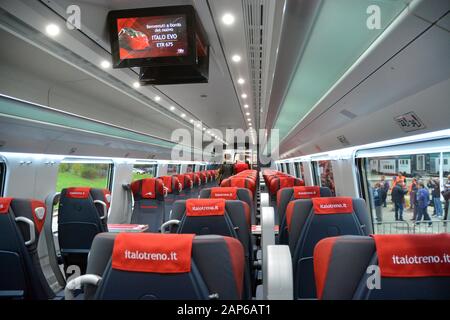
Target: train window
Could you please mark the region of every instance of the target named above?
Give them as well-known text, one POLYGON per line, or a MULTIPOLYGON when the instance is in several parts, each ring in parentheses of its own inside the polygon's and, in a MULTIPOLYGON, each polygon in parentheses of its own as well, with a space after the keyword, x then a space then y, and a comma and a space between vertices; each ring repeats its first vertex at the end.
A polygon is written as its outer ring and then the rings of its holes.
POLYGON ((156 162, 151 164, 136 164, 133 166, 132 181, 134 181, 146 178, 152 178, 156 176, 157 174, 157 166, 156 162))
MULTIPOLYGON (((450 153, 443 153, 443 162, 442 160, 443 166, 442 165, 443 176, 444 178, 448 178, 448 177, 450 174, 450 153)), ((438 160, 438 164, 436 165, 440 166, 440 158, 438 160)))
POLYGON ((0 196, 3 196, 4 185, 5 181, 6 173, 6 167, 5 163, 1 162, 0 163, 0 196))
POLYGON ((180 169, 181 165, 173 164, 168 164, 167 167, 167 175, 175 175, 180 173, 180 169))
POLYGON ((190 173, 195 171, 195 165, 191 164, 189 165, 187 165, 186 172, 186 173, 190 173))
POLYGON ((416 158, 416 168, 418 171, 422 171, 425 170, 425 156, 423 155, 417 155, 416 158))
POLYGON ((295 172, 296 177, 301 179, 304 180, 304 167, 302 162, 297 162, 293 164, 295 165, 294 166, 295 172))
POLYGON ((63 189, 69 187, 83 187, 104 188, 111 189, 111 185, 113 165, 112 163, 100 163, 96 162, 92 163, 83 161, 63 161, 59 166, 56 189, 58 193, 63 189))
POLYGON ((286 173, 289 174, 290 174, 290 163, 285 163, 286 169, 286 173))
POLYGON ((207 169, 210 170, 215 170, 219 169, 220 165, 218 164, 209 164, 208 166, 207 164, 207 169))
POLYGON ((445 211, 445 200, 441 194, 447 183, 450 188, 450 182, 447 177, 450 172, 450 153, 430 153, 426 154, 398 155, 363 159, 361 166, 364 171, 362 175, 364 187, 367 191, 365 197, 368 201, 374 224, 374 232, 379 233, 428 233, 449 232, 450 228, 447 227, 445 211), (428 199, 424 201, 421 195, 428 195, 428 199), (420 189, 426 189, 423 193, 420 189))
POLYGON ((332 195, 334 196, 336 195, 332 164, 330 160, 325 160, 321 161, 317 161, 315 167, 314 165, 315 171, 316 181, 318 181, 320 186, 323 187, 328 187, 331 191, 332 195))

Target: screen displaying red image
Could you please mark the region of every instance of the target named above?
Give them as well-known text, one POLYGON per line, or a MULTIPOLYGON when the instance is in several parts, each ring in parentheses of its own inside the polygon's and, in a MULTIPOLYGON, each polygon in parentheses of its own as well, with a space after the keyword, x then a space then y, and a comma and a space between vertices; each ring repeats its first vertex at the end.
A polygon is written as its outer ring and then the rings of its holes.
POLYGON ((186 19, 185 15, 170 15, 166 16, 159 16, 132 18, 121 18, 117 19, 120 60, 146 58, 169 57, 186 56, 188 53, 188 45, 186 19))

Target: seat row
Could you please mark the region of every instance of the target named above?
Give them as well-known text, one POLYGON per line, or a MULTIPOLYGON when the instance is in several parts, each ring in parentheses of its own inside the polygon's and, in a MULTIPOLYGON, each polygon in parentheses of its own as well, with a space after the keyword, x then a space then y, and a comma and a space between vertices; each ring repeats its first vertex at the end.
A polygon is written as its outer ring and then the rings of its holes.
MULTIPOLYGON (((59 201, 58 216, 58 238, 61 257, 65 270, 74 265, 78 266, 83 275, 88 268, 87 257, 91 249, 93 239, 100 233, 108 232, 107 219, 107 213, 109 209, 111 197, 109 191, 100 189, 88 188, 67 188, 62 191, 59 201)), ((251 222, 252 208, 253 204, 249 190, 232 187, 228 188, 211 188, 203 189, 201 197, 212 198, 208 201, 213 201, 210 205, 201 202, 209 200, 196 199, 180 200, 176 202, 176 206, 171 219, 178 218, 181 224, 175 228, 170 229, 174 233, 184 233, 189 232, 190 224, 201 222, 197 219, 191 220, 188 208, 209 208, 216 207, 218 201, 220 208, 224 207, 222 214, 222 223, 214 223, 215 218, 199 225, 196 234, 210 234, 229 235, 235 238, 239 238, 246 249, 245 259, 246 263, 246 276, 245 297, 251 297, 250 270, 252 265, 251 222), (226 205, 224 198, 228 199, 226 205)), ((144 179, 134 182, 131 186, 135 201, 133 217, 139 217, 152 225, 160 226, 164 221, 161 210, 164 206, 164 200, 165 188, 161 179, 144 179)), ((154 232, 159 230, 148 230, 154 232)))
POLYGON ((277 198, 277 193, 284 188, 288 188, 296 186, 303 186, 305 185, 304 181, 300 179, 282 172, 266 169, 262 175, 265 182, 266 187, 272 201, 275 201, 277 198))
MULTIPOLYGON (((230 187, 201 189, 200 199, 179 200, 174 203, 169 221, 162 226, 162 231, 170 233, 121 234, 117 235, 100 231, 93 235, 88 249, 89 255, 84 267, 86 274, 76 281, 70 281, 67 286, 68 298, 78 282, 84 284, 85 299, 252 299, 256 272, 253 262, 255 257, 254 242, 251 232, 253 201, 249 189, 230 187)), ((409 285, 417 290, 411 290, 411 297, 426 298, 430 297, 449 298, 445 288, 434 277, 447 277, 443 284, 448 284, 449 246, 448 235, 416 236, 404 235, 395 243, 395 236, 369 236, 372 232, 364 200, 345 197, 325 197, 331 193, 325 188, 299 186, 281 189, 278 193, 277 203, 282 222, 279 243, 289 246, 292 256, 295 298, 348 299, 369 299, 406 297, 394 290, 396 282, 390 276, 412 278, 409 285), (382 290, 376 292, 366 290, 361 279, 367 276, 367 267, 380 267, 382 281, 388 283, 382 290), (408 257, 412 254, 427 259, 427 263, 419 267, 419 277, 412 276, 409 263, 396 263, 386 266, 385 261, 408 257), (353 271, 350 285, 344 281, 349 270, 353 271), (433 241, 440 240, 441 246, 433 246, 433 241), (434 292, 426 295, 420 287, 434 292)), ((20 216, 26 214, 30 217, 26 223, 37 230, 41 229, 45 218, 45 207, 41 202, 13 199, 2 199, 0 209, 9 218, 3 221, 9 229, 0 249, 8 262, 0 274, 8 286, 0 288, 3 295, 31 298, 46 298, 45 290, 35 288, 36 282, 23 282, 28 276, 26 272, 19 278, 8 277, 8 270, 16 270, 18 261, 9 258, 15 255, 32 257, 33 247, 25 251, 33 237, 27 234, 20 216), (8 243, 10 237, 21 239, 12 246, 8 243), (40 292, 43 296, 35 296, 32 292, 40 292), (25 205, 16 205, 16 201, 25 205)), ((62 191, 58 215, 65 215, 65 211, 75 211, 68 214, 78 218, 92 214, 91 220, 79 223, 79 228, 89 226, 84 232, 94 226, 94 221, 99 222, 98 231, 106 224, 105 210, 109 208, 110 196, 108 192, 94 189, 72 188, 62 191)), ((134 191, 148 197, 164 194, 164 187, 159 178, 148 184, 144 179, 130 188, 134 191)), ((86 248, 65 247, 60 239, 61 252, 66 263, 79 263, 82 256, 86 259, 86 248)), ((75 221, 70 222, 60 218, 65 227, 59 228, 59 238, 68 230, 75 229, 75 221)), ((81 231, 64 240, 73 246, 80 236, 81 231)), ((147 202, 143 206, 153 206, 147 202)))
MULTIPOLYGON (((450 298, 450 292, 444 294, 442 285, 436 286, 436 280, 431 279, 425 280, 414 279, 414 273, 410 272, 411 266, 394 265, 395 277, 408 278, 408 283, 415 288, 407 294, 392 285, 387 285, 383 290, 373 291, 364 287, 372 269, 379 264, 378 255, 380 250, 392 250, 399 253, 388 258, 400 256, 404 249, 403 257, 417 249, 427 256, 435 251, 432 238, 444 238, 448 241, 440 248, 439 261, 445 261, 444 255, 450 248, 449 235, 372 235, 372 228, 364 199, 345 197, 331 197, 330 189, 313 186, 298 186, 282 189, 277 192, 277 210, 280 223, 278 243, 289 247, 291 255, 293 275, 293 296, 297 299, 371 299, 420 298, 450 298), (423 292, 425 286, 434 293, 427 294, 423 292), (395 239, 402 239, 398 248, 395 239)), ((449 276, 449 264, 441 263, 429 266, 431 277, 449 276), (442 270, 434 273, 435 268, 442 270)), ((383 282, 396 284, 395 280, 383 280, 383 282)), ((390 274, 382 271, 381 278, 385 275, 390 274)), ((384 263, 378 267, 383 268, 384 263)))
POLYGON ((256 170, 252 170, 243 170, 236 174, 228 178, 223 180, 220 185, 222 187, 234 187, 243 188, 247 189, 251 191, 252 198, 255 198, 258 185, 257 182, 257 177, 258 175, 256 170))

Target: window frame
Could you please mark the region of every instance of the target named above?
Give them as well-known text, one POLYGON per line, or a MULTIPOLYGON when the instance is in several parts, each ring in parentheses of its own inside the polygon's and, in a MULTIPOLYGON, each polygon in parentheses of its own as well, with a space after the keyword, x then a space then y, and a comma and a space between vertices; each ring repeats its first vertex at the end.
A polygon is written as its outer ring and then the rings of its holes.
POLYGON ((299 178, 299 168, 298 166, 299 162, 294 162, 294 173, 296 178, 299 178))
POLYGON ((0 157, 0 174, 1 172, 0 179, 0 196, 3 196, 4 194, 5 184, 6 180, 7 170, 6 162, 4 161, 0 157))
POLYGON ((285 167, 285 173, 289 175, 290 175, 290 172, 289 163, 287 162, 284 163, 285 167))

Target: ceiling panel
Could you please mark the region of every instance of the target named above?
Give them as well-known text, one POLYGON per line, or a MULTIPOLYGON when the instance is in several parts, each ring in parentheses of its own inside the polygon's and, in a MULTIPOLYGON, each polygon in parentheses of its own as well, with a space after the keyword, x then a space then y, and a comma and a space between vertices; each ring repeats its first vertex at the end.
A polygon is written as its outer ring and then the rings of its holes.
POLYGON ((374 2, 370 0, 344 0, 340 1, 324 0, 304 50, 301 54, 300 60, 284 100, 274 127, 279 130, 281 139, 285 138, 289 133, 308 113, 326 93, 363 53, 370 45, 387 27, 407 5, 403 0, 377 2, 382 19, 380 29, 369 29, 366 23, 369 16, 366 12, 368 7, 374 2))
MULTIPOLYGON (((209 127, 223 129, 228 127, 239 128, 244 125, 244 119, 240 110, 239 101, 234 90, 231 78, 228 72, 214 25, 214 21, 216 17, 212 17, 206 1, 175 0, 170 2, 161 0, 153 1, 127 1, 103 0, 99 1, 89 0, 78 1, 68 0, 59 0, 57 1, 46 1, 46 4, 61 16, 66 16, 65 9, 68 5, 76 4, 80 6, 82 14, 82 31, 96 42, 98 46, 110 51, 108 39, 106 18, 108 11, 118 9, 129 9, 134 8, 193 4, 204 26, 212 48, 212 54, 210 58, 210 78, 208 84, 173 85, 167 86, 147 87, 154 88, 153 92, 159 93, 169 104, 175 104, 178 109, 183 109, 197 119, 202 121, 209 127), (207 98, 201 98, 200 95, 207 95, 207 98)), ((155 94, 149 96, 151 99, 155 94)))

